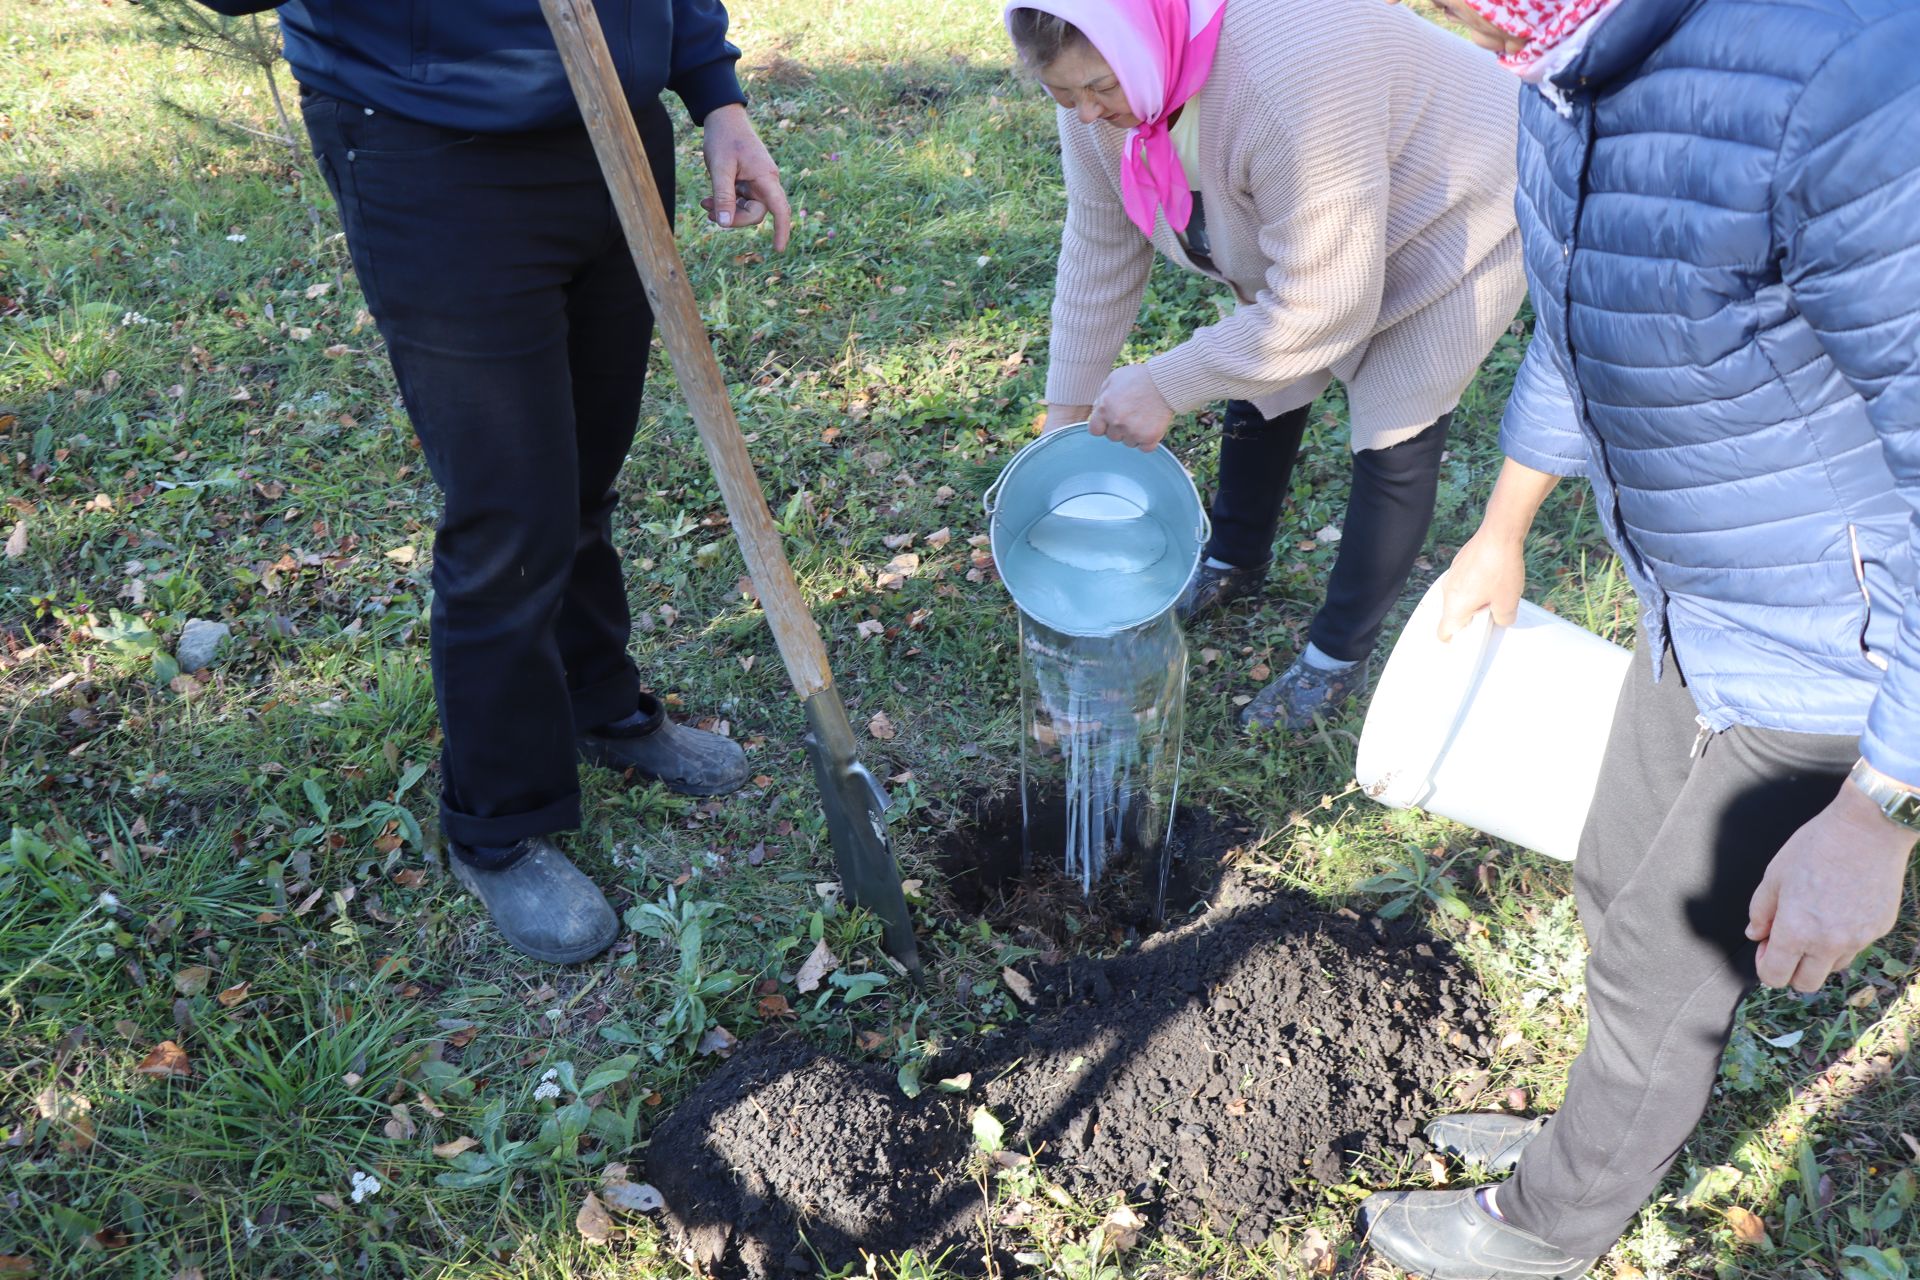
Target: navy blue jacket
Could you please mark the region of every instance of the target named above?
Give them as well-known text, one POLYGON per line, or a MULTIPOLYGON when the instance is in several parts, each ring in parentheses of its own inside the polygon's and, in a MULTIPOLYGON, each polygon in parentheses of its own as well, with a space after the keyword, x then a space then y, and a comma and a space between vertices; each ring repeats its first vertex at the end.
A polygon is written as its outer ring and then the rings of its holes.
POLYGON ((1518 210, 1538 327, 1502 429, 1506 454, 1536 469, 1589 478, 1599 514, 1640 596, 1653 649, 1669 638, 1705 722, 1859 736, 1869 763, 1898 779, 1920 784, 1920 126, 1920 5, 1910 0, 1624 0, 1557 82, 1571 102, 1564 116, 1535 88, 1522 89, 1518 210))
MULTIPOLYGON (((510 133, 563 125, 580 119, 560 59, 536 0, 285 0, 201 0, 210 8, 230 15, 278 8, 286 57, 298 82, 322 93, 423 122, 475 132, 510 133)), ((728 17, 721 0, 598 0, 597 11, 623 85, 633 105, 651 102, 668 88, 680 96, 696 123, 717 106, 745 101, 734 67, 740 52, 727 41, 728 17)))

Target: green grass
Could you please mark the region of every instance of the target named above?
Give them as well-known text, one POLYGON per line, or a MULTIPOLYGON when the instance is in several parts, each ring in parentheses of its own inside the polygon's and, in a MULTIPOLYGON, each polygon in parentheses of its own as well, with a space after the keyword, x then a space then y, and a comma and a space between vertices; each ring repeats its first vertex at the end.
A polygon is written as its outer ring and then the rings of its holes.
MULTIPOLYGON (((706 805, 592 778, 574 852, 629 913, 633 934, 602 962, 562 973, 514 960, 442 872, 433 820, 435 728, 422 618, 436 502, 314 171, 268 142, 183 115, 277 128, 264 87, 197 55, 155 47, 129 8, 47 0, 10 7, 0 68, 0 440, 25 550, 0 564, 0 800, 12 828, 0 868, 0 1252, 54 1276, 608 1276, 681 1272, 645 1219, 609 1249, 584 1243, 573 1217, 607 1160, 639 1161, 651 1124, 715 1064, 699 1043, 715 1022, 744 1037, 765 1025, 755 986, 793 971, 819 936, 848 962, 842 984, 794 1001, 795 1022, 824 1043, 911 1071, 932 1050, 1017 1015, 995 976, 1018 942, 947 915, 933 856, 974 795, 1003 787, 1016 767, 1014 620, 1001 587, 965 579, 983 479, 1027 438, 1039 397, 1061 196, 1047 104, 1011 72, 990 7, 750 0, 735 7, 757 112, 803 214, 789 255, 681 218, 682 241, 768 490, 857 724, 884 710, 899 734, 862 748, 901 800, 896 842, 922 893, 932 985, 916 995, 885 967, 874 926, 819 896, 832 864, 797 740, 802 724, 761 619, 735 588, 743 571, 672 377, 657 361, 621 515, 643 670, 697 713, 726 718, 761 778, 745 795, 706 805), (166 655, 189 617, 225 619, 236 638, 207 681, 180 680, 166 655), (924 569, 898 592, 874 589, 890 535, 919 534, 924 569), (185 1052, 191 1076, 158 1075, 163 1040, 185 1052), (353 1201, 356 1173, 381 1189, 353 1201), (898 631, 863 639, 867 617, 898 631)), ((1234 702, 1298 647, 1333 553, 1311 536, 1342 511, 1345 461, 1337 397, 1316 420, 1269 597, 1196 635, 1187 795, 1258 823, 1248 865, 1336 904, 1423 850, 1447 880, 1414 906, 1464 950, 1499 1007, 1503 1049, 1477 1100, 1520 1087, 1549 1107, 1580 1035, 1581 951, 1564 868, 1493 847, 1461 827, 1373 808, 1348 787, 1357 715, 1308 738, 1252 746, 1230 730, 1234 702)), ((1920 1257, 1910 1200, 1920 1095, 1904 1045, 1915 1020, 1913 911, 1844 988, 1748 1004, 1715 1108, 1675 1178, 1607 1263, 1615 1276, 1836 1276, 1851 1246, 1920 1257), (1739 1245, 1724 1210, 1763 1214, 1769 1246, 1739 1245)), ((1551 501, 1532 549, 1535 593, 1587 626, 1626 639, 1633 606, 1577 485, 1551 501)), ((1469 532, 1498 462, 1495 426, 1522 345, 1503 340, 1462 406, 1424 582, 1469 532)), ((1203 1236, 1147 1241, 1125 1263, 1142 1276, 1286 1275, 1313 1231, 1346 1250, 1349 1197, 1332 1192, 1315 1211, 1255 1251, 1203 1236)), ((1045 1196, 1024 1247, 1062 1275, 1105 1275, 1090 1237, 1109 1205, 1059 1205, 1045 1196)), ((1143 356, 1216 313, 1205 287, 1159 272, 1134 341, 1143 356)), ((1180 454, 1208 482, 1210 422, 1178 428, 1180 454)), ((926 1259, 887 1259, 874 1274, 936 1278, 926 1259)), ((697 185, 697 140, 681 132, 682 191, 697 185)))

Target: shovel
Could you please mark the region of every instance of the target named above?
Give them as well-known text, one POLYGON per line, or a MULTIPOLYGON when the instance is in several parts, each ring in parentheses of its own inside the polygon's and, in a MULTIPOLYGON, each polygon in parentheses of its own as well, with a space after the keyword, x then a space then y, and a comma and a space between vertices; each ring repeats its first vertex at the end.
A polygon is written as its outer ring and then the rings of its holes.
POLYGON ((918 982, 921 968, 899 873, 885 830, 886 794, 870 771, 857 760, 853 731, 831 675, 824 643, 796 584, 744 442, 608 47, 591 0, 540 0, 593 144, 680 386, 689 405, 753 583, 792 684, 803 701, 809 728, 806 743, 826 815, 839 878, 852 902, 873 912, 884 923, 884 947, 918 982))

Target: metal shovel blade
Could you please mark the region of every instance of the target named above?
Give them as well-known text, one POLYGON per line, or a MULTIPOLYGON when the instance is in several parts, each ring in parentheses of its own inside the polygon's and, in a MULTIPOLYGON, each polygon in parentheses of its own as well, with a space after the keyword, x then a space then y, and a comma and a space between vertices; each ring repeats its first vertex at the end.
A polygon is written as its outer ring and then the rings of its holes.
POLYGON ((804 703, 809 728, 805 741, 825 811, 838 874, 850 901, 873 912, 883 923, 885 951, 905 967, 916 985, 924 976, 899 872, 886 835, 887 795, 869 770, 857 760, 852 727, 836 689, 829 687, 807 698, 804 703))

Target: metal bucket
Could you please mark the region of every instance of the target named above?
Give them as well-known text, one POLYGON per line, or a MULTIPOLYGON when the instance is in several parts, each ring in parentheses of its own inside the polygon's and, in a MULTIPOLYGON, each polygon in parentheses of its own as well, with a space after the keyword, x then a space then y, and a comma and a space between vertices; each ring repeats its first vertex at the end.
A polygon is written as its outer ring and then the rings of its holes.
POLYGON ((984 497, 992 549, 1000 576, 1022 613, 1050 630, 1072 636, 1109 636, 1149 623, 1173 606, 1195 572, 1210 534, 1208 518, 1189 474, 1165 447, 1147 453, 1089 433, 1084 423, 1053 430, 1023 448, 1009 461, 984 497))

